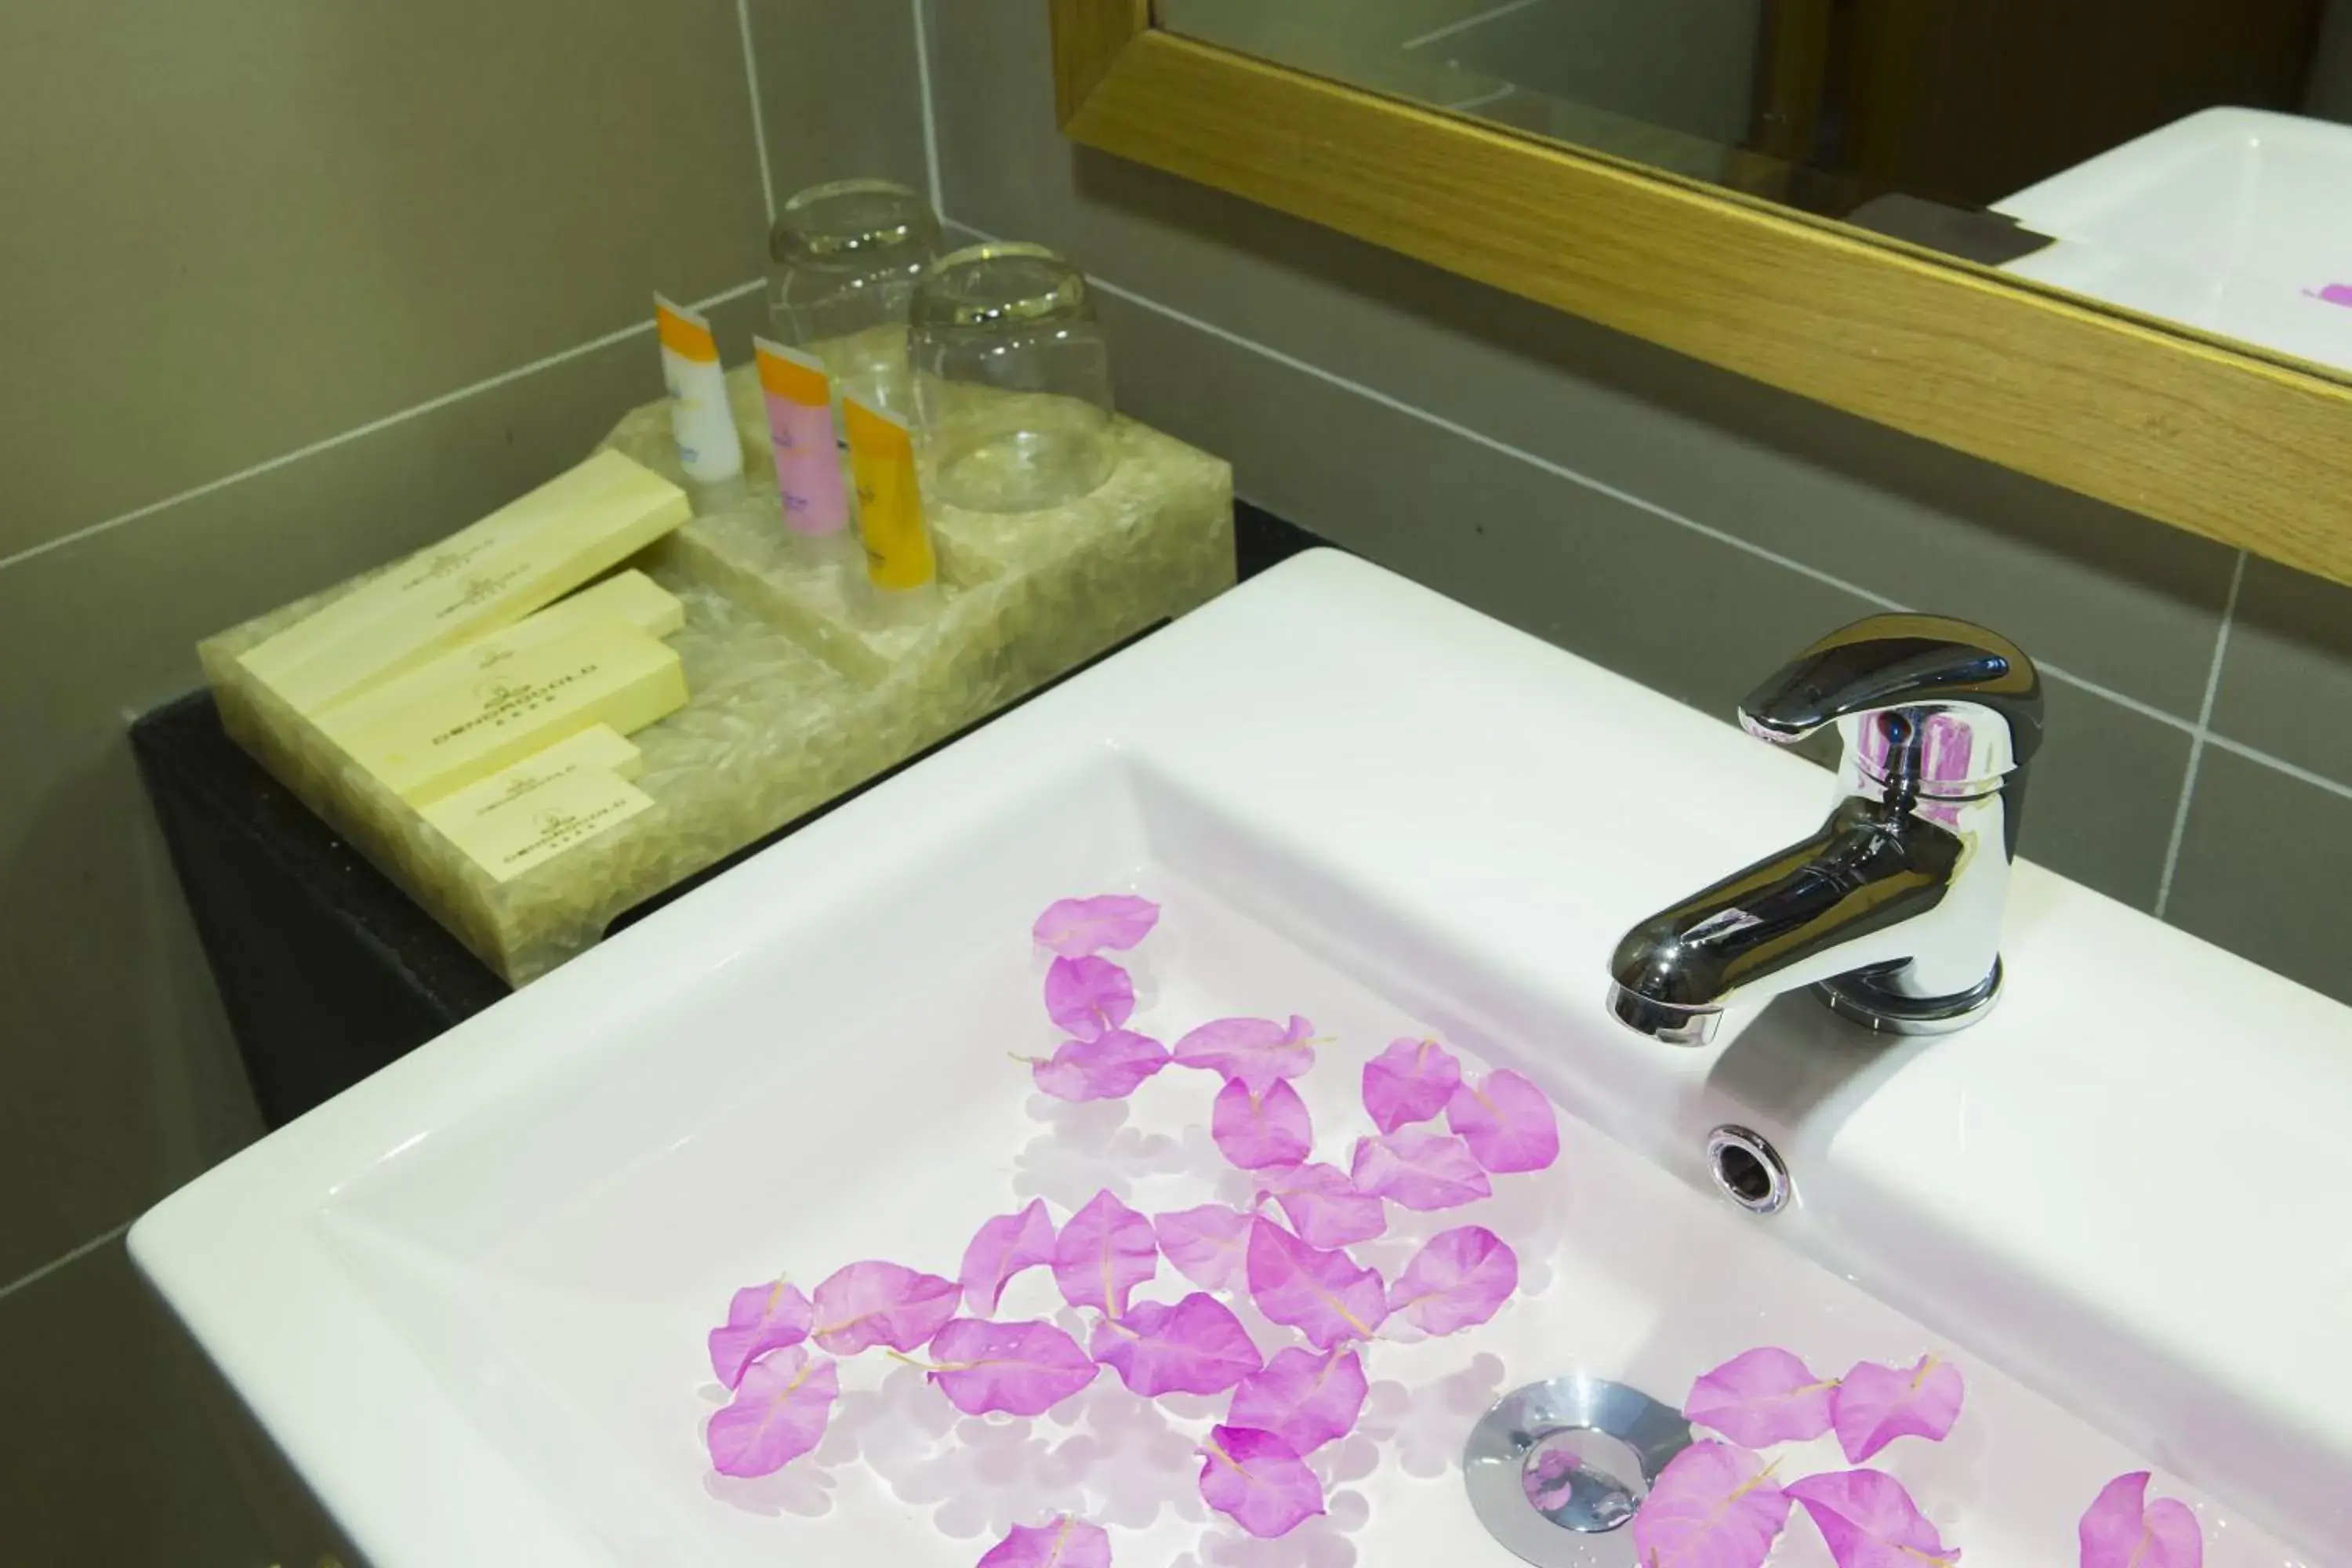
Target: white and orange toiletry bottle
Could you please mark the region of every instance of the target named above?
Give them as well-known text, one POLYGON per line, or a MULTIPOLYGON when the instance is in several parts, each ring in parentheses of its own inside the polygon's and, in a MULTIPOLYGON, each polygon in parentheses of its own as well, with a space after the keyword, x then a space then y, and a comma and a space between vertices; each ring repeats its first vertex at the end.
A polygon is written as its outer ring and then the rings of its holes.
POLYGON ((832 382, 822 362, 813 355, 757 337, 754 342, 757 374, 764 399, 785 528, 793 546, 816 565, 857 565, 863 558, 852 524, 852 514, 835 422, 832 382))
POLYGON ((924 518, 913 439, 906 421, 852 393, 843 396, 844 423, 856 485, 859 532, 877 605, 886 619, 919 618, 937 605, 939 593, 935 553, 924 518))
POLYGON ((740 479, 744 469, 741 445, 733 422, 725 379, 714 334, 706 318, 656 295, 656 323, 666 384, 670 398, 673 430, 681 462, 689 479, 698 486, 724 486, 740 479))

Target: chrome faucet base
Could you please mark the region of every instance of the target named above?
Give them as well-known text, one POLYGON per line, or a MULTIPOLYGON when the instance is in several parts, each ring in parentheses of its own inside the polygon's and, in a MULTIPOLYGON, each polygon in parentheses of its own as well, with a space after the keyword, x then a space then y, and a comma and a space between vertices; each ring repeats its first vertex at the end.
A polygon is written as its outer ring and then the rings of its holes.
POLYGON ((2003 977, 1999 960, 1979 985, 1952 995, 1932 998, 1908 997, 1879 985, 1869 973, 1850 973, 1818 982, 1811 989, 1837 1016, 1879 1033, 1905 1037, 1935 1036, 1957 1032, 1979 1021, 1998 1004, 2003 977))

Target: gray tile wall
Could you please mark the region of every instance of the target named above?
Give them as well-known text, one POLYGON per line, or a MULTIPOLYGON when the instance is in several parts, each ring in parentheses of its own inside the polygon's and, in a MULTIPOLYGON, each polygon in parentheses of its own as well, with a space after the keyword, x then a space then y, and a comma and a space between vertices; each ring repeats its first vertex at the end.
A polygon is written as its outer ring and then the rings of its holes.
POLYGON ((1838 620, 1896 605, 1966 615, 2011 633, 2042 660, 2051 679, 2052 737, 2037 765, 2023 840, 2033 859, 2352 1002, 2352 593, 1750 383, 1235 200, 1064 142, 1053 126, 1044 7, 931 4, 931 114, 944 213, 968 233, 1039 239, 1066 250, 1105 285, 1121 397, 1129 411, 1233 458, 1242 493, 1382 563, 1721 717, 1759 674, 1838 620))
POLYGON ((0 341, 11 345, 0 375, 0 731, 10 736, 0 806, 0 1560, 10 1563, 310 1564, 335 1542, 248 1421, 131 1274, 119 1233, 146 1205, 254 1136, 258 1125, 124 742, 128 718, 196 684, 196 638, 455 529, 580 458, 621 412, 660 390, 647 293, 710 300, 737 355, 754 325, 770 195, 851 169, 926 179, 911 5, 788 0, 633 0, 583 8, 544 0, 325 7, 295 0, 141 6, 116 0, 26 0, 0 19, 0 341))

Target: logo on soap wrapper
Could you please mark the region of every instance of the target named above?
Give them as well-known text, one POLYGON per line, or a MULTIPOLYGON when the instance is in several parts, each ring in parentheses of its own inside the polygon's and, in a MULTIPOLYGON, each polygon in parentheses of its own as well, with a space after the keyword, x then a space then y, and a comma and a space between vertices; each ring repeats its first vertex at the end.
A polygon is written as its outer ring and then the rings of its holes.
POLYGON ((500 727, 551 705, 566 688, 594 676, 601 668, 601 662, 590 661, 571 671, 542 681, 514 683, 494 680, 477 683, 473 692, 478 710, 474 715, 430 737, 429 745, 442 746, 482 729, 500 727))

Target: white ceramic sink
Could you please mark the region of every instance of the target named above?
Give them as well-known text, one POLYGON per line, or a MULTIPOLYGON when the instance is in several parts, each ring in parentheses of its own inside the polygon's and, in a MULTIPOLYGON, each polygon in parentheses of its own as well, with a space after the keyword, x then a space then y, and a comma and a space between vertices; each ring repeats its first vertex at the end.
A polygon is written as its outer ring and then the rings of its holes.
MULTIPOLYGON (((1829 799, 1826 773, 1360 562, 1320 552, 1286 564, 871 793, 214 1170, 138 1223, 132 1254, 378 1568, 530 1564, 969 1565, 1009 1525, 1076 1507, 1108 1525, 1121 1568, 1508 1563, 1467 1506, 1458 1458, 1473 1422, 1500 1393, 1577 1369, 1680 1400, 1693 1375, 1756 1343, 1787 1344, 1820 1366, 1946 1353, 1965 1369, 1969 1405, 1951 1439, 1881 1456, 1979 1568, 2074 1565, 2075 1520, 2109 1477, 2140 1468, 2197 1507, 2215 1568, 2342 1563, 2352 1523, 2352 1237, 2337 1196, 2352 1104, 2352 1012, 2028 864, 2019 868, 2007 931, 2008 996, 1987 1023, 1945 1041, 1878 1048, 1803 997, 1735 1016, 1714 1049, 1683 1052, 1634 1037, 1604 1017, 1602 960, 1631 921, 1813 826, 1829 799), (1520 1251, 1525 1292, 1488 1325, 1454 1338, 1374 1346, 1365 1427, 1319 1456, 1332 1511, 1284 1541, 1251 1542, 1202 1509, 1191 1480, 1213 1401, 1154 1410, 1108 1379, 1034 1421, 959 1419, 913 1371, 868 1355, 845 1366, 833 1432, 815 1454, 757 1481, 712 1475, 699 1431, 719 1401, 702 1342, 738 1285, 878 1257, 950 1275, 976 1224, 1038 1194, 1065 1210, 1108 1185, 1148 1211, 1241 1195, 1202 1131, 1212 1084, 1164 1072, 1128 1104, 1060 1106, 1006 1056, 1051 1049, 1027 928, 1052 899, 1116 889, 1160 900, 1137 1026, 1166 1037, 1219 1014, 1306 1014, 1333 1043, 1304 1084, 1329 1158, 1360 1130, 1356 1068, 1395 1036, 1429 1034, 1536 1078, 1566 1112, 1562 1162, 1442 1221, 1488 1225, 1520 1251), (1766 1132, 1789 1158, 1801 1201, 1770 1219, 1738 1212, 1708 1187, 1703 1140, 1727 1121, 1766 1132)), ((1793 1524, 1774 1563, 1822 1568, 1819 1539, 1793 1524)), ((1053 1311, 1050 1280, 1028 1276, 1007 1310, 1053 1311)))
POLYGON ((2352 370, 2352 126, 2270 111, 2220 107, 2188 116, 1994 204, 1994 209, 2057 241, 2003 269, 2155 316, 2343 370, 2352 370))

